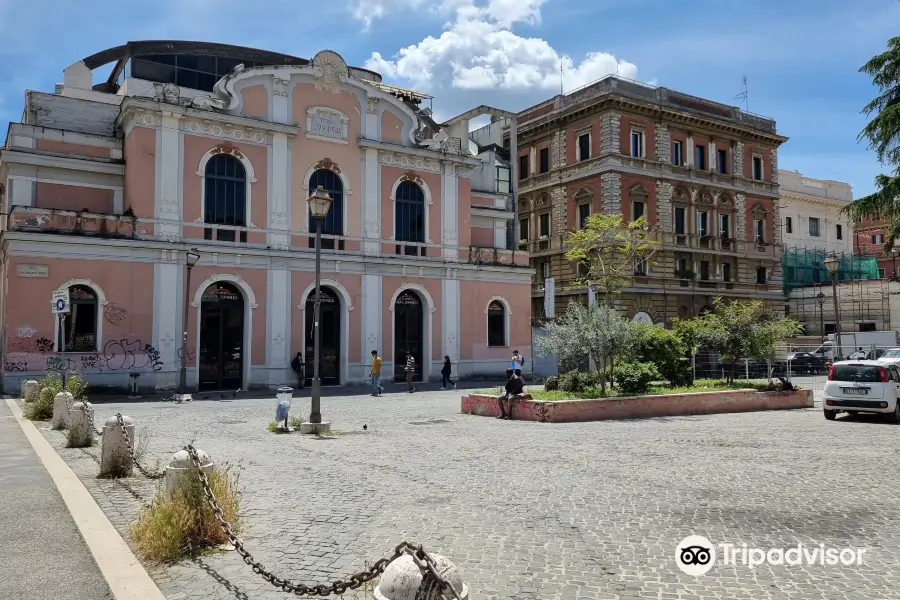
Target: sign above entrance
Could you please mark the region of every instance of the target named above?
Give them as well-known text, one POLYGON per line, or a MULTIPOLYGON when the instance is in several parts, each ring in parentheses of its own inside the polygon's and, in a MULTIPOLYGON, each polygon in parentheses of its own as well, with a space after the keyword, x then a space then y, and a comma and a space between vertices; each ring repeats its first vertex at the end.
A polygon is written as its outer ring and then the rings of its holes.
POLYGON ((224 286, 216 285, 206 289, 201 299, 202 302, 216 302, 229 301, 234 302, 239 301, 243 298, 234 290, 224 286))
POLYGON ((417 306, 421 304, 420 299, 414 294, 409 292, 405 292, 396 298, 395 305, 415 305, 417 306))

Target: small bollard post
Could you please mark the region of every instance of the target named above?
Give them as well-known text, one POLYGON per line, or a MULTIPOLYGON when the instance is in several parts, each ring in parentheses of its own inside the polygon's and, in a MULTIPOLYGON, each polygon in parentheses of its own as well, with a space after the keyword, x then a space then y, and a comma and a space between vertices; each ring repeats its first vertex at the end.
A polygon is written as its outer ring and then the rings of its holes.
POLYGON ((93 432, 90 423, 90 408, 84 403, 80 402, 76 402, 72 405, 69 421, 69 446, 75 448, 81 448, 88 447, 92 444, 93 432))
POLYGON ((293 395, 293 388, 286 386, 282 386, 278 388, 276 398, 278 401, 278 406, 276 412, 276 423, 282 421, 284 422, 284 429, 286 433, 290 432, 289 423, 289 412, 291 405, 291 399, 293 395))
POLYGON ((51 420, 52 427, 59 429, 69 428, 70 420, 69 414, 70 408, 74 401, 73 395, 68 392, 60 392, 55 395, 54 399, 52 421, 51 420))
POLYGON ((131 476, 133 472, 133 463, 131 459, 131 451, 128 440, 134 440, 135 428, 134 422, 130 417, 124 416, 122 418, 128 437, 127 441, 115 415, 105 421, 101 436, 101 454, 100 477, 124 477, 131 476))
MULTIPOLYGON (((187 450, 180 450, 174 454, 165 471, 165 493, 170 496, 183 485, 185 481, 185 477, 197 477, 195 470, 196 469, 187 450)), ((214 466, 208 454, 204 451, 197 449, 196 451, 201 465, 201 469, 207 476, 211 475, 214 466)))
MULTIPOLYGON (((454 598, 453 593, 445 589, 431 577, 425 578, 421 569, 409 554, 404 554, 390 563, 385 570, 373 593, 376 600, 441 600, 454 598)), ((457 566, 444 556, 436 554, 430 554, 435 562, 435 570, 446 580, 451 584, 461 600, 469 600, 469 591, 464 582, 457 566)))
POLYGON ((21 395, 26 402, 33 402, 40 391, 39 383, 34 380, 27 380, 22 384, 21 395))

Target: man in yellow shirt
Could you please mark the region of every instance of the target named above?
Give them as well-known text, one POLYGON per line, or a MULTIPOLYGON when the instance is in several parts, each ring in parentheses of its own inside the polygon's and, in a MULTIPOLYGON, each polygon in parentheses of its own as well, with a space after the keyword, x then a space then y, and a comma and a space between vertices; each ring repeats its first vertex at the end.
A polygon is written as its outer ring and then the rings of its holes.
POLYGON ((380 372, 382 363, 382 359, 378 355, 377 350, 372 350, 371 354, 373 358, 372 366, 370 372, 371 384, 373 388, 372 396, 380 396, 383 392, 383 388, 380 384, 380 372))

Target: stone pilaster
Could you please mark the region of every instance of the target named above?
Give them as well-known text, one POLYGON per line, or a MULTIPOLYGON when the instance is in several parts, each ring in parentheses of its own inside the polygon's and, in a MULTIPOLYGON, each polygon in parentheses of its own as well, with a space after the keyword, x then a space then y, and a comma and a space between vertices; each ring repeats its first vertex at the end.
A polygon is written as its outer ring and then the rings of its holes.
POLYGON ((621 117, 620 113, 614 112, 610 112, 602 115, 601 126, 601 154, 618 153, 620 148, 620 121, 621 117))
POLYGON ((745 202, 745 196, 742 194, 735 194, 735 226, 734 238, 738 240, 742 240, 746 239, 746 225, 745 202))
POLYGON ((743 176, 744 170, 744 146, 743 142, 736 142, 733 146, 733 174, 740 176, 743 176))
POLYGON ((603 213, 608 214, 621 214, 621 176, 617 173, 605 173, 601 175, 601 200, 603 213))
POLYGON ((777 149, 773 148, 770 153, 771 180, 773 184, 779 184, 778 169, 778 162, 777 149))
POLYGON ((670 183, 662 181, 656 181, 656 188, 657 225, 663 232, 673 232, 671 196, 673 187, 670 183))
POLYGON ((567 163, 566 156, 566 130, 562 129, 554 134, 551 143, 551 148, 550 153, 551 169, 555 169, 565 167, 567 163))
POLYGON ((671 139, 666 123, 657 123, 655 126, 655 136, 656 160, 667 163, 671 162, 671 139))
POLYGON ((568 205, 567 198, 567 187, 564 185, 560 185, 550 190, 551 214, 551 239, 557 239, 568 230, 567 219, 567 209, 568 205))

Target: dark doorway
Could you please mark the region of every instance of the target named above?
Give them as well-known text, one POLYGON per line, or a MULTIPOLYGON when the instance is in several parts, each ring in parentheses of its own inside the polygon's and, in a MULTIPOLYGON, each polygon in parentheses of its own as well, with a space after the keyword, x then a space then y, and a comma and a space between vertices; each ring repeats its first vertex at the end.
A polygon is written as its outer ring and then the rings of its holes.
MULTIPOLYGON (((330 288, 323 286, 320 290, 320 339, 319 374, 322 385, 340 385, 341 327, 341 306, 336 293, 330 288)), ((314 316, 315 290, 308 295, 305 307, 305 341, 306 385, 311 385, 314 372, 313 368, 314 346, 314 316)))
POLYGON ((244 337, 244 300, 240 291, 230 283, 218 282, 209 286, 204 292, 201 300, 199 366, 199 390, 218 390, 242 388, 243 347, 244 337))
POLYGON ((424 316, 423 303, 417 294, 406 289, 397 298, 394 305, 395 330, 394 335, 394 361, 395 381, 405 381, 406 352, 409 351, 415 359, 414 381, 421 381, 423 370, 423 346, 424 316))

